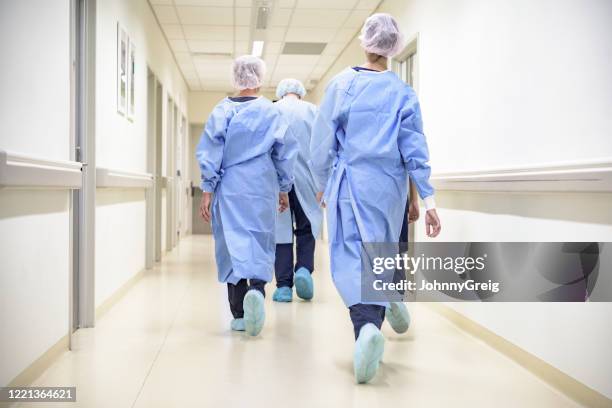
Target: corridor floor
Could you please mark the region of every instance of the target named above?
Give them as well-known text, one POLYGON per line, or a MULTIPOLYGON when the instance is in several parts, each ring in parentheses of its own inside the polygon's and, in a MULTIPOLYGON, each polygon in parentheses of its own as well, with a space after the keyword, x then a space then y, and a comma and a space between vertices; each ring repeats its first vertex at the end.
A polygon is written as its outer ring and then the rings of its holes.
POLYGON ((315 276, 315 300, 309 303, 298 300, 288 304, 278 304, 270 301, 274 285, 268 284, 266 303, 267 320, 262 334, 255 338, 229 331, 230 316, 225 287, 217 282, 213 256, 213 240, 207 236, 186 237, 157 267, 149 271, 97 323, 96 329, 79 329, 74 336, 74 350, 63 354, 34 384, 42 386, 77 386, 77 403, 20 404, 35 407, 248 407, 380 407, 407 406, 412 408, 461 406, 480 407, 576 407, 576 404, 509 359, 462 331, 424 305, 409 305, 414 323, 406 335, 397 335, 385 324, 383 331, 387 339, 384 360, 378 375, 371 384, 356 386, 352 371, 353 336, 348 313, 331 283, 325 245, 319 244, 315 276))

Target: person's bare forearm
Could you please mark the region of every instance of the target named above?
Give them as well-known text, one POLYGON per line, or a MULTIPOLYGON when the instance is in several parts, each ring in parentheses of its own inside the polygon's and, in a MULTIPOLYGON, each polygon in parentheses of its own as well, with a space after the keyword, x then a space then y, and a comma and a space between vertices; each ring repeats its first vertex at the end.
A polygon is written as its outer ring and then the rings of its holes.
POLYGON ((409 180, 410 195, 410 201, 413 203, 418 203, 418 194, 417 190, 416 185, 412 180, 409 180))

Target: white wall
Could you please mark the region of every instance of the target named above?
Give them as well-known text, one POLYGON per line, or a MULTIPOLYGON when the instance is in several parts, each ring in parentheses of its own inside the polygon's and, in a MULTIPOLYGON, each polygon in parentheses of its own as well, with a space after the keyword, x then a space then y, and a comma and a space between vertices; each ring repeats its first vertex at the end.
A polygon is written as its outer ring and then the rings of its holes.
MULTIPOLYGON (((583 241, 608 242, 612 236, 612 194, 537 193, 461 193, 439 192, 437 198, 444 229, 440 240, 449 241, 494 241, 563 242, 583 241)), ((612 341, 612 327, 609 323, 612 315, 612 303, 451 303, 450 306, 489 329, 607 396, 612 396, 611 380, 612 376, 612 353, 609 347, 612 341)), ((422 221, 417 227, 418 240, 426 240, 422 221)))
MULTIPOLYGON (((97 166, 146 173, 147 131, 147 64, 163 85, 163 119, 165 124, 169 95, 182 113, 186 115, 188 90, 160 29, 146 0, 107 0, 97 3, 96 98, 96 154, 97 166), (136 111, 133 123, 117 112, 116 95, 117 68, 116 35, 118 21, 136 46, 136 111)), ((100 305, 129 279, 145 267, 145 210, 144 191, 112 190, 97 189, 96 230, 96 305, 100 305)), ((167 127, 163 124, 162 157, 166 161, 167 127)), ((163 175, 169 176, 165 162, 163 175)))
MULTIPOLYGON (((69 229, 69 193, 65 191, 36 191, 0 190, 0 386, 6 385, 24 369, 68 333, 69 229)), ((68 160, 70 151, 69 118, 70 113, 69 40, 69 0, 64 0, 0 1, 0 4, 0 145, 0 149, 29 154, 51 159, 68 160)))
MULTIPOLYGON (((68 333, 70 250, 69 192, 63 191, 0 190, 0 197, 0 314, 1 329, 0 344, 0 385, 7 384, 68 333)), ((70 2, 66 0, 0 1, 0 89, 0 149, 55 159, 70 160, 70 2)), ((147 63, 164 86, 164 112, 168 94, 186 115, 188 90, 146 0, 106 0, 97 2, 96 45, 96 153, 97 165, 121 170, 146 171, 147 63), (116 30, 118 20, 127 31, 137 47, 136 112, 134 122, 129 122, 116 111, 116 30)), ((112 190, 98 189, 96 207, 96 305, 100 305, 131 277, 144 267, 145 229, 145 210, 144 191, 112 190)))
MULTIPOLYGON (((385 0, 379 10, 394 14, 408 38, 419 35, 419 92, 434 172, 441 172, 586 159, 612 156, 612 119, 609 110, 612 105, 612 62, 612 2, 605 0, 574 1, 570 0, 513 1, 505 0, 385 0)), ((608 241, 612 235, 612 196, 608 194, 498 194, 438 192, 437 199, 443 224, 442 241, 608 241)), ((450 305, 467 316, 605 395, 612 398, 612 364, 610 316, 612 304, 454 304, 450 305)), ((319 101, 330 78, 344 68, 362 63, 364 58, 358 42, 354 39, 308 99, 319 101)), ((416 239, 424 240, 423 225, 420 219, 416 239)))

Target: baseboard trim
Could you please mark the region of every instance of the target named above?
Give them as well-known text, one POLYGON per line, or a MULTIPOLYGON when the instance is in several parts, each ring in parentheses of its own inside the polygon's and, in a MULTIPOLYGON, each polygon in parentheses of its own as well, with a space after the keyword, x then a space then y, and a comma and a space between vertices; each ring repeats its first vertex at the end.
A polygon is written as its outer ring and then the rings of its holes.
POLYGON ((106 299, 98 306, 96 308, 95 315, 96 321, 101 318, 119 301, 124 297, 127 293, 145 274, 148 269, 144 268, 130 278, 119 288, 110 296, 106 299))
MULTIPOLYGON (((66 335, 44 353, 40 357, 27 367, 10 382, 7 387, 29 386, 38 378, 65 352, 69 352, 69 340, 68 335, 66 335)), ((147 269, 143 269, 133 276, 100 305, 97 307, 95 312, 96 320, 101 318, 106 313, 144 276, 147 269)))
POLYGON ((64 353, 68 351, 69 345, 69 340, 68 335, 65 335, 19 374, 6 386, 9 387, 22 387, 30 385, 64 353))
POLYGON ((505 355, 559 391, 578 403, 588 407, 599 408, 612 407, 612 399, 611 399, 582 383, 534 355, 528 352, 453 309, 441 303, 423 303, 431 309, 441 315, 467 333, 483 341, 497 351, 505 355))

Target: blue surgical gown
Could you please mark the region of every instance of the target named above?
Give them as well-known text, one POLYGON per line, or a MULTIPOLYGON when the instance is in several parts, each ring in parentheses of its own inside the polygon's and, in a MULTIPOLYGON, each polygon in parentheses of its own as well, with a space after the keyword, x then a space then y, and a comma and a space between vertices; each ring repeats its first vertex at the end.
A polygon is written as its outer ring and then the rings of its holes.
POLYGON ((361 295, 361 259, 362 243, 384 242, 397 243, 400 234, 408 191, 408 175, 415 184, 422 199, 434 194, 429 180, 430 174, 428 147, 423 133, 420 107, 414 91, 390 71, 379 72, 359 71, 349 68, 333 78, 328 86, 318 115, 313 126, 311 145, 311 166, 319 191, 323 191, 327 208, 331 266, 333 280, 347 307, 360 303, 387 304, 383 302, 364 302, 361 295))
POLYGON ((260 97, 247 102, 236 102, 227 98, 218 103, 209 117, 196 152, 202 178, 201 187, 204 192, 214 192, 212 206, 212 229, 215 240, 215 252, 219 281, 235 284, 242 279, 258 279, 271 282, 275 255, 275 228, 279 192, 290 192, 294 178, 293 170, 297 148, 297 143, 279 110, 266 98, 260 97))
MULTIPOLYGON (((316 106, 308 102, 293 97, 286 97, 274 104, 281 112, 288 122, 293 134, 297 140, 299 148, 294 170, 295 176, 294 189, 299 202, 310 223, 313 236, 317 238, 319 234, 322 222, 322 211, 316 199, 317 190, 313 176, 309 166, 310 156, 310 150, 311 128, 317 113, 316 106)), ((278 214, 276 240, 277 244, 293 242, 293 226, 290 210, 278 214)))

